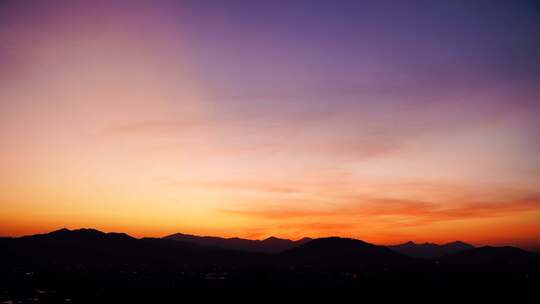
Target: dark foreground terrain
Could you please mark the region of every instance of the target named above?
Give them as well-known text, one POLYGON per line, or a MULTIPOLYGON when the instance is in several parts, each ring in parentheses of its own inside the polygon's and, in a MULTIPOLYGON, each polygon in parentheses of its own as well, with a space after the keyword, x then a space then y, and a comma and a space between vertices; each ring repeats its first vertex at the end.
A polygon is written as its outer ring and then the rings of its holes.
MULTIPOLYGON (((516 299, 520 297, 540 298, 540 262, 538 255, 513 247, 472 247, 460 245, 461 250, 455 250, 455 244, 450 244, 452 253, 430 258, 420 258, 401 253, 391 247, 378 246, 358 240, 341 238, 323 238, 285 244, 282 240, 271 239, 272 249, 253 250, 258 244, 247 245, 250 250, 233 250, 193 241, 170 238, 133 238, 125 234, 102 232, 90 229, 72 230, 63 229, 51 233, 18 238, 0 238, 0 303, 27 303, 182 302, 195 295, 201 298, 229 295, 251 297, 256 300, 265 300, 286 293, 304 297, 324 292, 333 295, 375 295, 379 298, 389 296, 408 300, 423 295, 432 295, 445 298, 458 295, 489 297, 507 296, 516 299), (276 243, 281 250, 274 251, 276 243)), ((407 251, 412 251, 408 243, 407 251)), ((437 252, 445 252, 440 247, 437 252)))

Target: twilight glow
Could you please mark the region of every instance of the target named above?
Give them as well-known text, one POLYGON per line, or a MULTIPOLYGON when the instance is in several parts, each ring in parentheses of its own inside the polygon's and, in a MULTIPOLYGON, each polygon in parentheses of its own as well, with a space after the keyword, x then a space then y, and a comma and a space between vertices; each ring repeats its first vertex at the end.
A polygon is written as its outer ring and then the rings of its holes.
POLYGON ((266 1, 36 1, 2 1, 0 11, 0 235, 22 235, 61 228, 93 227, 108 231, 124 231, 137 236, 161 236, 175 232, 255 238, 341 235, 383 244, 412 240, 444 242, 459 239, 477 244, 512 244, 531 248, 540 246, 540 8, 532 1, 266 1))

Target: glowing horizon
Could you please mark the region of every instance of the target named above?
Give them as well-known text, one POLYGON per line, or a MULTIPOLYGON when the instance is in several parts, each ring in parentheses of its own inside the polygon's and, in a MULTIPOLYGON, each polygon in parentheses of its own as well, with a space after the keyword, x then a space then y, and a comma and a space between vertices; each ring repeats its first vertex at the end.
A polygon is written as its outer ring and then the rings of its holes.
POLYGON ((0 200, 0 235, 17 236, 59 229, 87 227, 142 236, 163 236, 174 232, 259 239, 271 236, 290 238, 332 236, 354 237, 382 245, 408 241, 441 243, 460 240, 474 244, 508 244, 531 248, 540 246, 540 60, 540 27, 537 8, 525 1, 517 4, 458 1, 437 6, 413 2, 376 3, 355 1, 308 1, 265 3, 242 1, 209 4, 204 1, 45 1, 27 2, 7 1, 0 4, 0 200))

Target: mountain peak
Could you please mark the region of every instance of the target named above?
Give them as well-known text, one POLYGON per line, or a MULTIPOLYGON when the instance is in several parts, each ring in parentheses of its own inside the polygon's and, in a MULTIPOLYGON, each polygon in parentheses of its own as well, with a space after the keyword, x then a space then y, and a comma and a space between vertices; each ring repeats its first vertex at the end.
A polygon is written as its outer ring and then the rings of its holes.
POLYGON ((456 241, 449 243, 441 245, 434 243, 427 242, 418 244, 411 241, 398 245, 387 246, 396 252, 413 257, 422 258, 436 258, 451 254, 468 250, 475 247, 460 241, 456 241))
POLYGON ((324 267, 337 268, 351 268, 364 267, 368 265, 386 265, 408 261, 407 257, 398 254, 383 246, 380 246, 363 241, 351 238, 333 237, 326 237, 324 238, 316 238, 309 242, 295 248, 289 250, 283 253, 283 257, 289 262, 304 265, 316 265, 325 264, 324 267))
POLYGON ((104 234, 106 233, 99 230, 92 228, 79 228, 81 229, 72 230, 72 232, 81 233, 85 233, 100 234, 104 234))
POLYGON ((296 241, 296 243, 302 244, 312 241, 313 239, 309 237, 304 237, 296 241))
POLYGON ((48 233, 49 234, 62 234, 71 232, 71 230, 68 230, 70 229, 63 227, 65 228, 63 228, 56 230, 53 231, 48 233))
POLYGON ((455 241, 451 242, 450 242, 445 245, 464 245, 473 246, 471 245, 466 243, 458 240, 455 241))
POLYGON ((351 238, 345 238, 333 236, 333 237, 318 238, 314 239, 309 242, 298 247, 298 249, 307 248, 322 248, 325 250, 332 249, 350 249, 355 250, 361 247, 376 247, 378 246, 363 241, 351 238))
POLYGON ((270 241, 290 241, 290 240, 278 238, 273 236, 271 236, 263 240, 263 242, 270 241))
POLYGON ((298 243, 287 239, 283 239, 273 236, 267 238, 262 240, 253 240, 240 238, 236 237, 228 238, 209 236, 201 236, 176 233, 163 238, 178 241, 191 242, 199 245, 230 250, 234 250, 252 252, 256 252, 277 253, 300 245, 303 243, 298 243))
POLYGON ((106 233, 96 229, 92 228, 83 228, 71 230, 66 228, 62 228, 48 233, 35 235, 29 237, 61 237, 65 238, 80 237, 89 237, 93 238, 100 237, 106 237, 118 239, 132 239, 134 238, 125 233, 121 233, 113 232, 106 233))

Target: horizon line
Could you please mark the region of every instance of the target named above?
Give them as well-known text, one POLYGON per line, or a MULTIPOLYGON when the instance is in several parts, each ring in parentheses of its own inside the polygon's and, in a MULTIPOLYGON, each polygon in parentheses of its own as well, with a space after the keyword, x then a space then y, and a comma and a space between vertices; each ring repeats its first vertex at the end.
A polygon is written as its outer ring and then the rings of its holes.
POLYGON ((476 248, 487 247, 514 247, 533 252, 540 252, 540 244, 536 246, 524 246, 508 244, 501 245, 484 244, 480 245, 457 239, 449 242, 433 242, 429 241, 425 242, 418 242, 411 240, 394 243, 384 244, 376 242, 368 242, 356 237, 342 236, 337 235, 316 237, 305 236, 297 239, 284 238, 275 236, 271 236, 264 238, 256 239, 241 237, 229 237, 214 235, 202 235, 178 232, 157 237, 145 236, 134 236, 128 233, 116 231, 106 231, 90 227, 83 227, 72 229, 64 227, 45 232, 15 236, 0 236, 0 238, 15 238, 31 237, 31 236, 48 234, 64 230, 70 231, 71 232, 85 230, 91 230, 107 234, 113 233, 124 234, 134 239, 155 238, 161 239, 178 234, 203 238, 218 238, 230 240, 231 239, 238 239, 250 241, 259 241, 261 242, 268 239, 273 238, 295 242, 297 242, 303 239, 309 239, 313 240, 318 239, 331 238, 335 237, 345 239, 351 239, 361 241, 379 246, 388 247, 402 245, 409 243, 413 243, 415 245, 427 245, 425 244, 441 246, 459 242, 470 245, 476 248))

